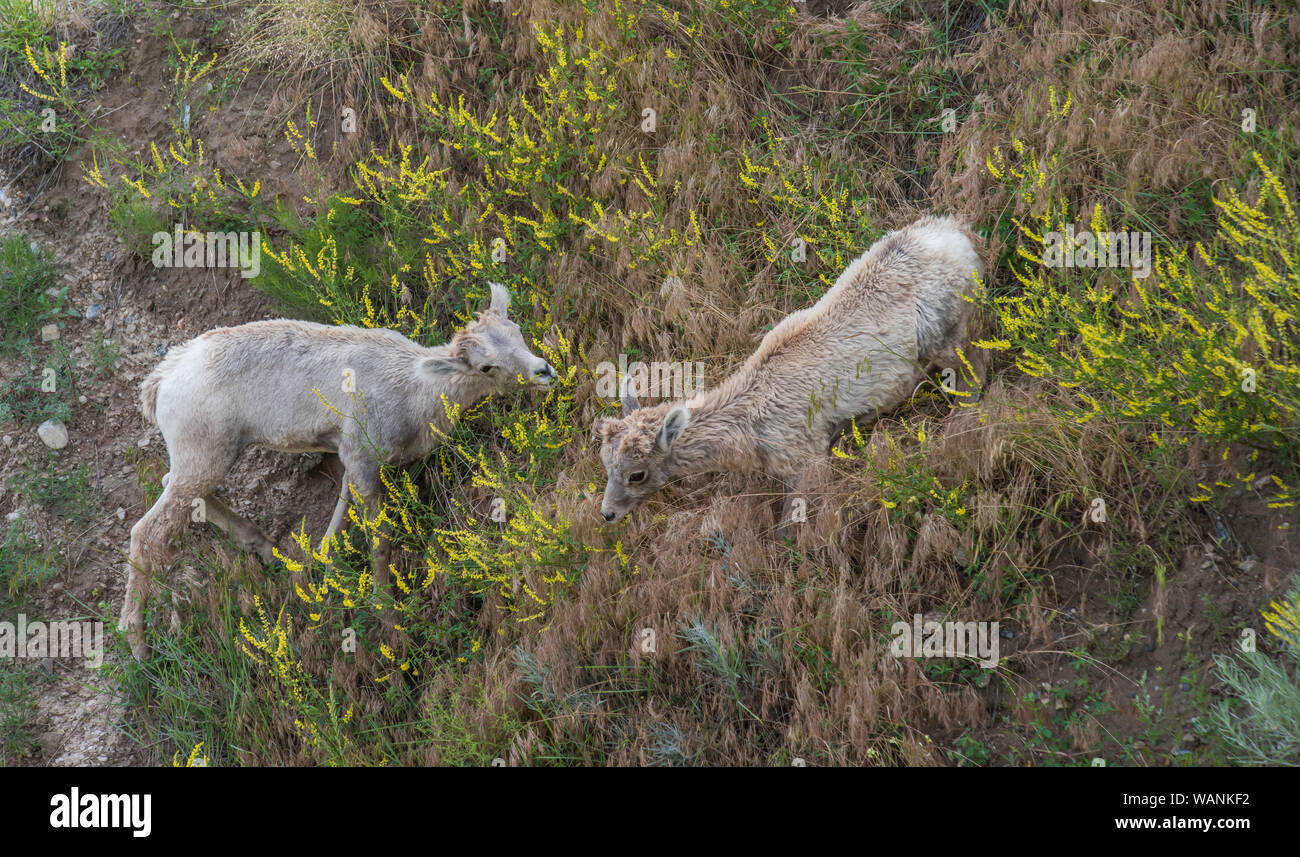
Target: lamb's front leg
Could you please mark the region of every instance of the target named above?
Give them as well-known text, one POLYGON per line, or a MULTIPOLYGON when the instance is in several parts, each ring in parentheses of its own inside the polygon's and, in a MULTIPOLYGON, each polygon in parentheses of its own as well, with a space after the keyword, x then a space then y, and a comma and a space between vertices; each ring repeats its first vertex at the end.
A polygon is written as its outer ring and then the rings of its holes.
POLYGON ((327 530, 321 542, 320 550, 323 552, 335 533, 339 531, 343 525, 350 502, 349 494, 350 490, 349 485, 348 473, 345 468, 342 478, 341 488, 337 502, 327 530))
MULTIPOLYGON (((367 521, 373 522, 379 515, 379 503, 381 483, 378 462, 364 452, 355 453, 341 449, 339 454, 345 465, 342 490, 327 537, 342 526, 351 493, 354 489, 361 500, 367 521)), ((376 587, 388 587, 392 581, 389 562, 391 551, 391 539, 386 525, 380 525, 376 529, 372 546, 372 571, 376 587)), ((391 618, 386 617, 385 625, 391 624, 391 618)))

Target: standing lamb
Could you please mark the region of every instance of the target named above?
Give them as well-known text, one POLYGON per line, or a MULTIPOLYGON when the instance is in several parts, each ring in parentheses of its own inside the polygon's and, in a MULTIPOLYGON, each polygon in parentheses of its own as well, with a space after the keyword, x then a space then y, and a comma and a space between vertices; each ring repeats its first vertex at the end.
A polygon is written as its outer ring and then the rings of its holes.
MULTIPOLYGON (((337 452, 344 468, 342 487, 325 539, 342 527, 353 487, 372 515, 378 507, 380 462, 402 465, 425 457, 451 430, 446 404, 466 406, 525 382, 546 389, 556 379, 553 366, 527 349, 518 325, 508 319, 509 292, 493 282, 490 306, 446 344, 426 349, 393 330, 324 325, 292 320, 263 321, 209 331, 172 350, 142 384, 141 406, 144 416, 161 429, 171 463, 162 494, 131 531, 128 578, 119 628, 127 634, 136 658, 145 656, 144 613, 153 574, 167 563, 170 543, 198 508, 246 549, 271 562, 273 543, 256 525, 231 511, 215 497, 215 489, 245 447, 252 443, 283 452, 337 452)), ((382 583, 389 579, 386 539, 373 555, 375 578, 382 583)))
POLYGON ((965 371, 956 349, 964 344, 974 304, 967 299, 981 263, 971 231, 950 218, 927 217, 884 236, 848 267, 815 306, 792 313, 766 335, 755 353, 725 381, 685 401, 640 408, 634 395, 623 394, 624 417, 601 420, 595 429, 608 479, 602 503, 603 519, 615 523, 673 479, 692 473, 724 470, 767 473, 783 479, 787 492, 781 532, 786 530, 793 495, 801 490, 806 465, 827 452, 851 418, 889 411, 908 399, 930 366, 951 368, 962 378, 965 371))

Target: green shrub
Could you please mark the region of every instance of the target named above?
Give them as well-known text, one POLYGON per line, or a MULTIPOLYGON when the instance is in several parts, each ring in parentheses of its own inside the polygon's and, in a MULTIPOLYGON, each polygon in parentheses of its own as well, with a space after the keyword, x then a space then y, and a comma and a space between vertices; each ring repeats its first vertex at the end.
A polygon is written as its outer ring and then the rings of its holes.
MULTIPOLYGON (((1188 248, 1154 247, 1151 274, 1146 278, 1119 276, 1104 268, 1071 268, 1049 264, 1054 237, 1074 227, 1068 203, 1052 191, 1059 164, 1055 158, 1041 159, 1017 142, 1016 153, 1005 158, 995 149, 988 169, 1040 212, 1029 224, 1012 217, 1020 237, 1012 267, 1021 287, 1009 294, 983 295, 1000 322, 1000 338, 982 344, 1012 354, 1021 372, 1050 380, 1072 392, 1079 404, 1070 416, 1082 424, 1102 414, 1146 427, 1155 446, 1206 441, 1225 458, 1233 444, 1248 448, 1252 467, 1264 450, 1275 453, 1282 475, 1274 475, 1273 508, 1294 505, 1300 486, 1300 267, 1300 222, 1281 180, 1257 153, 1254 158, 1262 177, 1258 202, 1250 205, 1232 190, 1216 200, 1219 228, 1211 241, 1188 248)), ((1106 215, 1098 203, 1089 221, 1093 237, 1111 231, 1106 215)), ((1216 487, 1200 483, 1194 502, 1211 500, 1216 487)), ((1236 474, 1242 483, 1255 482, 1256 472, 1236 474)), ((1104 241, 1098 241, 1098 257, 1108 249, 1104 241)))
POLYGON ((1220 679, 1228 685, 1233 699, 1221 701, 1211 712, 1210 722, 1232 749, 1235 760, 1244 764, 1300 766, 1300 679, 1296 676, 1300 661, 1300 581, 1298 577, 1293 588, 1281 601, 1271 603, 1272 612, 1263 613, 1270 636, 1280 641, 1283 651, 1277 660, 1257 649, 1241 653, 1236 659, 1216 654, 1215 662, 1220 679))

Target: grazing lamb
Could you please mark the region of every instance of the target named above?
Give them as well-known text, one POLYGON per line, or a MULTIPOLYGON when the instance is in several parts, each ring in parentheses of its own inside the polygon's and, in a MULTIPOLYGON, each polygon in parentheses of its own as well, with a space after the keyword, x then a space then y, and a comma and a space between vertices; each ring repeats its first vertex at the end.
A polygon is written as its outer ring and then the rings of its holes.
POLYGON ((766 335, 755 353, 725 381, 685 401, 640 408, 635 396, 623 392, 624 417, 603 419, 595 428, 608 478, 602 504, 603 519, 615 523, 674 478, 703 471, 759 471, 783 478, 787 492, 781 532, 785 532, 794 493, 801 491, 805 466, 826 453, 852 418, 889 411, 909 398, 929 366, 949 367, 963 378, 965 371, 955 349, 963 345, 974 304, 965 299, 982 267, 971 232, 950 218, 927 217, 881 238, 843 273, 816 305, 792 313, 766 335))
MULTIPOLYGON (((464 407, 524 382, 546 389, 556 379, 553 366, 527 349, 518 325, 508 319, 509 292, 493 283, 490 306, 446 344, 426 349, 393 330, 324 325, 292 320, 263 321, 209 331, 172 350, 142 383, 141 405, 144 416, 161 429, 171 464, 162 495, 131 530, 128 581, 120 622, 138 659, 146 654, 143 626, 151 575, 168 561, 169 544, 198 508, 245 549, 271 561, 273 543, 256 525, 231 511, 215 497, 214 491, 246 445, 255 444, 284 452, 337 452, 344 468, 343 486, 325 539, 343 526, 353 487, 373 515, 379 502, 379 463, 405 464, 426 456, 451 429, 443 399, 464 407)), ((376 580, 386 582, 389 576, 386 539, 373 556, 376 580)))

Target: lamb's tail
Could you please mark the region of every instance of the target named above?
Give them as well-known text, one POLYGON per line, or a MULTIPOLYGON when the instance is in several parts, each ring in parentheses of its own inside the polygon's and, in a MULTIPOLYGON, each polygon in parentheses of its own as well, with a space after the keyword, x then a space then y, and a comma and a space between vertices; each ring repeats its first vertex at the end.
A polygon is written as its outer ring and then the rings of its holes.
POLYGON ((146 420, 151 424, 157 426, 157 408, 158 388, 166 374, 160 371, 161 365, 148 375, 142 385, 140 401, 141 411, 146 420))
POLYGON ((140 401, 141 412, 147 421, 154 425, 158 425, 157 414, 157 404, 160 384, 167 378, 194 341, 170 348, 163 360, 151 372, 142 383, 140 401))

